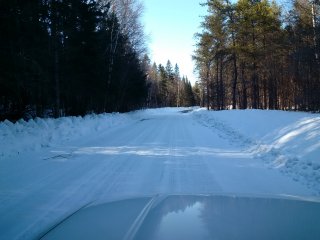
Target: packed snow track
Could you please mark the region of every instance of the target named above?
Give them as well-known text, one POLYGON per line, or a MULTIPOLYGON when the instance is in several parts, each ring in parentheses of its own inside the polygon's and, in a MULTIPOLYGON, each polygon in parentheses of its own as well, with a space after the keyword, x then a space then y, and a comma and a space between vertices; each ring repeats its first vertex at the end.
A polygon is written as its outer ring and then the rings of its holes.
POLYGON ((197 115, 198 109, 172 109, 139 111, 130 115, 130 120, 116 126, 86 134, 76 138, 69 136, 69 140, 63 139, 52 144, 14 155, 3 155, 0 164, 0 239, 34 239, 42 235, 45 230, 68 215, 89 204, 96 204, 114 200, 140 196, 163 194, 246 194, 287 196, 315 196, 314 191, 298 181, 267 164, 261 157, 249 150, 255 143, 220 124, 204 124, 203 119, 197 115))

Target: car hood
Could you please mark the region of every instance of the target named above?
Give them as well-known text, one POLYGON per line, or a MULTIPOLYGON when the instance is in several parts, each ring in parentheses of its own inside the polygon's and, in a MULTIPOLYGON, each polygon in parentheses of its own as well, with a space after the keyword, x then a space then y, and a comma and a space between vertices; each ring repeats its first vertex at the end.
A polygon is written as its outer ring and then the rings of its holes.
POLYGON ((320 239, 320 202, 316 200, 308 200, 291 198, 266 197, 203 195, 158 195, 127 199, 89 206, 83 208, 57 223, 43 234, 42 239, 111 239, 160 240, 187 240, 196 239, 200 240, 229 239, 320 239))

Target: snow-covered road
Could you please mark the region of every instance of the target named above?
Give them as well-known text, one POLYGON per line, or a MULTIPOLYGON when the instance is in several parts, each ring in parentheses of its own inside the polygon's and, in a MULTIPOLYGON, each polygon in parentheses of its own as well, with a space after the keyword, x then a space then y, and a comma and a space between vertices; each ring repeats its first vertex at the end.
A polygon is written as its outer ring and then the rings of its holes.
POLYGON ((249 194, 310 196, 314 194, 310 189, 275 169, 269 167, 261 158, 257 158, 249 149, 250 142, 240 138, 236 142, 233 135, 225 132, 221 127, 210 127, 203 125, 193 112, 181 111, 181 109, 169 109, 165 111, 151 110, 138 114, 125 124, 76 139, 56 145, 29 152, 14 158, 6 158, 0 162, 0 239, 29 239, 38 238, 46 229, 66 216, 87 204, 91 204, 135 196, 161 194, 249 194))

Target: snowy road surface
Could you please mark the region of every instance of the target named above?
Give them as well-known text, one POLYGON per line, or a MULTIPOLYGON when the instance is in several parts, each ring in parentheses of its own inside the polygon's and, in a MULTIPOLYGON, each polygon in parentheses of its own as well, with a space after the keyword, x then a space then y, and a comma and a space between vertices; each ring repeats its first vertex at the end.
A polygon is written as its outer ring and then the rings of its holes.
POLYGON ((310 196, 314 194, 310 188, 282 173, 277 169, 271 168, 261 159, 248 150, 251 143, 245 139, 240 138, 236 141, 228 129, 221 127, 208 127, 199 120, 193 112, 181 112, 181 109, 168 109, 164 111, 149 110, 138 114, 125 124, 76 139, 56 145, 28 152, 16 157, 8 157, 1 160, 0 164, 0 239, 31 239, 39 237, 47 228, 64 217, 85 205, 135 196, 161 194, 208 194, 212 193, 223 194, 248 194, 310 196))

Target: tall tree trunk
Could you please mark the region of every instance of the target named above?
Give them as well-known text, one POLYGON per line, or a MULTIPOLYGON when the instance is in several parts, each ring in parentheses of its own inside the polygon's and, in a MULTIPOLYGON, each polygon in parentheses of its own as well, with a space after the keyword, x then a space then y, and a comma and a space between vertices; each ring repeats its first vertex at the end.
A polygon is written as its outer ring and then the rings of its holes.
POLYGON ((220 94, 219 94, 220 92, 219 85, 220 87, 219 82, 219 58, 217 58, 216 65, 216 89, 215 93, 216 103, 215 109, 219 110, 220 108, 220 94))
POLYGON ((54 72, 55 90, 55 117, 60 117, 60 76, 59 57, 59 53, 56 45, 54 52, 54 72))
MULTIPOLYGON (((233 67, 233 73, 232 92, 232 108, 235 109, 237 108, 237 97, 236 95, 237 91, 238 73, 237 60, 236 49, 235 51, 236 45, 236 41, 235 32, 233 28, 231 27, 231 33, 232 43, 233 51, 232 49, 233 67)), ((228 13, 228 18, 229 16, 231 26, 234 25, 235 23, 234 12, 231 10, 229 10, 228 13)), ((226 3, 229 8, 231 4, 229 0, 226 0, 226 3)))
POLYGON ((247 86, 245 78, 245 69, 244 71, 245 67, 243 63, 241 65, 241 78, 242 82, 241 80, 242 86, 242 102, 241 107, 242 109, 246 109, 248 107, 247 90, 247 86))
POLYGON ((207 91, 206 98, 207 106, 207 110, 211 109, 210 108, 210 89, 209 91, 210 87, 210 66, 211 66, 210 62, 206 64, 206 85, 207 91))
POLYGON ((319 61, 319 57, 318 53, 319 55, 318 49, 319 51, 317 44, 318 46, 317 40, 318 42, 317 38, 316 25, 316 15, 315 4, 315 0, 313 0, 312 3, 311 9, 312 13, 312 19, 313 35, 314 49, 315 57, 316 61, 319 61))
POLYGON ((219 110, 223 110, 225 108, 224 101, 224 92, 223 75, 223 58, 221 55, 220 59, 220 63, 219 80, 219 101, 220 99, 219 106, 219 110))
POLYGON ((108 54, 109 52, 108 61, 108 70, 106 86, 105 103, 105 110, 111 110, 113 109, 109 109, 111 101, 110 97, 108 92, 112 81, 112 75, 114 63, 114 60, 118 45, 118 41, 120 32, 120 29, 116 28, 116 19, 114 16, 112 20, 113 21, 112 26, 110 37, 110 42, 109 49, 108 54))
POLYGON ((237 54, 233 53, 233 70, 234 76, 233 76, 232 93, 232 109, 236 109, 237 107, 236 94, 238 77, 237 60, 236 55, 237 54))
POLYGON ((55 117, 60 117, 60 71, 59 50, 59 22, 58 24, 59 19, 58 6, 58 2, 59 1, 55 0, 52 2, 51 15, 52 13, 51 24, 52 37, 53 45, 52 43, 53 49, 53 60, 54 68, 53 68, 55 95, 55 106, 54 113, 55 117))

